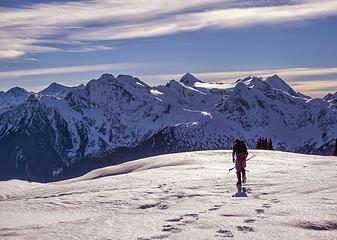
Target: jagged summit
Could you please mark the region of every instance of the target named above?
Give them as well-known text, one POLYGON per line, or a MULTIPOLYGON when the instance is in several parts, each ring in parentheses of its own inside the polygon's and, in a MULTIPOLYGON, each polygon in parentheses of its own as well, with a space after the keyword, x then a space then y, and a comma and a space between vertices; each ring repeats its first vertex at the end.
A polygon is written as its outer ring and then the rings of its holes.
POLYGON ((277 75, 276 74, 274 75, 266 78, 266 83, 273 87, 274 88, 279 89, 288 93, 294 96, 297 96, 298 94, 284 81, 277 75))
POLYGON ((250 76, 243 79, 238 80, 236 83, 241 83, 245 84, 248 88, 254 88, 252 87, 259 88, 268 88, 268 86, 266 86, 266 82, 264 81, 262 77, 252 76, 250 76))
POLYGON ((235 83, 237 83, 241 82, 247 85, 249 85, 253 83, 251 82, 262 81, 264 80, 260 77, 254 76, 248 76, 242 79, 238 79, 235 83))
POLYGON ((115 78, 112 74, 108 73, 105 73, 101 75, 101 77, 96 80, 108 81, 112 81, 116 79, 115 78))
POLYGON ((106 83, 112 86, 113 85, 123 86, 128 85, 141 86, 145 87, 149 87, 148 85, 137 78, 130 75, 122 75, 122 74, 115 77, 112 74, 106 73, 99 78, 98 79, 94 79, 88 82, 87 87, 91 85, 92 84, 99 84, 103 83, 104 84, 106 83))
MULTIPOLYGON (((233 89, 233 92, 231 93, 236 94, 246 94, 249 90, 248 86, 249 88, 249 84, 245 84, 247 83, 244 81, 239 81, 239 83, 238 81, 233 89)), ((249 80, 251 80, 250 78, 249 80)))
POLYGON ((328 101, 332 100, 337 99, 337 92, 336 92, 333 94, 329 93, 325 96, 322 98, 327 101, 328 101))
POLYGON ((266 78, 265 80, 261 77, 253 76, 249 76, 245 78, 237 80, 236 83, 240 82, 245 84, 246 86, 250 88, 255 87, 255 88, 264 89, 264 91, 270 91, 267 89, 271 88, 279 90, 296 97, 300 97, 308 99, 310 99, 310 97, 304 95, 298 92, 297 92, 293 89, 283 80, 277 75, 276 74, 266 78))
POLYGON ((10 89, 6 92, 5 93, 7 96, 12 95, 10 96, 14 96, 16 97, 24 95, 29 94, 29 92, 23 88, 18 87, 14 87, 10 89))
POLYGON ((33 95, 27 100, 30 93, 17 87, 0 95, 0 177, 4 178, 12 173, 23 179, 27 163, 33 168, 42 168, 35 176, 39 179, 51 179, 62 172, 65 166, 80 165, 83 159, 99 158, 108 156, 114 159, 114 152, 119 151, 128 160, 155 153, 212 149, 225 149, 231 147, 234 138, 239 137, 245 139, 249 147, 254 147, 256 138, 260 136, 272 137, 275 149, 308 153, 330 154, 332 143, 337 133, 336 125, 337 119, 337 101, 328 101, 332 96, 331 94, 324 99, 311 100, 295 95, 284 81, 277 76, 273 76, 265 80, 259 77, 251 76, 237 81, 236 86, 230 85, 218 90, 216 85, 203 82, 190 74, 183 76, 180 82, 172 80, 164 86, 151 87, 135 77, 128 75, 120 75, 115 77, 111 74, 103 74, 100 78, 89 81, 86 85, 70 88, 54 83, 38 94, 33 95), (41 157, 40 151, 47 152, 41 157), (202 86, 210 85, 208 90, 202 86), (45 160, 52 159, 53 164, 45 160))
POLYGON ((150 87, 145 83, 141 81, 141 80, 136 77, 129 75, 118 75, 118 77, 116 79, 118 82, 130 84, 132 85, 133 84, 137 85, 139 88, 139 86, 147 88, 150 87))
POLYGON ((180 81, 181 82, 179 82, 175 80, 170 80, 165 86, 165 87, 169 87, 169 88, 178 90, 179 91, 186 91, 197 92, 203 94, 204 94, 204 93, 197 89, 195 89, 195 88, 185 84, 180 81))
POLYGON ((64 97, 66 93, 67 93, 73 88, 71 87, 67 87, 55 82, 53 82, 46 88, 39 92, 39 94, 44 95, 59 97, 64 97))
POLYGON ((2 108, 7 108, 9 107, 18 105, 24 102, 31 93, 24 89, 19 87, 13 87, 7 91, 0 94, 0 114, 2 108))
POLYGON ((195 83, 199 82, 200 83, 204 83, 204 82, 196 78, 196 77, 189 73, 186 73, 180 80, 180 82, 187 86, 192 87, 194 87, 195 83))

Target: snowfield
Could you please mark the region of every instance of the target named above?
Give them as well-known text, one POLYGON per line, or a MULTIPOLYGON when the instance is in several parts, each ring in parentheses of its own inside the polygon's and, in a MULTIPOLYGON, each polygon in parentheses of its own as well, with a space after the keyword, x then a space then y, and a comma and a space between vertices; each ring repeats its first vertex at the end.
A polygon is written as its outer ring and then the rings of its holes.
POLYGON ((206 151, 172 154, 153 157, 95 170, 81 177, 65 181, 45 184, 31 183, 15 180, 0 182, 0 239, 167 239, 337 239, 337 158, 306 155, 273 151, 251 150, 250 155, 256 156, 247 162, 248 182, 242 192, 237 193, 235 171, 228 173, 228 169, 232 167, 230 151, 206 151), (235 194, 242 197, 231 197, 235 194))

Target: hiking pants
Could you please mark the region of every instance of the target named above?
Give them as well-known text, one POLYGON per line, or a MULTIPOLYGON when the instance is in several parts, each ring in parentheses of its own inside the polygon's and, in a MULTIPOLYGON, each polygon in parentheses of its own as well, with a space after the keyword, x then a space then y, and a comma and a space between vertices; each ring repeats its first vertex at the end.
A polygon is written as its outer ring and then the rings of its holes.
POLYGON ((245 153, 238 153, 237 155, 236 153, 236 158, 235 165, 237 173, 238 182, 241 183, 241 175, 242 173, 242 178, 246 177, 245 176, 245 172, 246 162, 247 154, 245 153))
POLYGON ((246 164, 246 160, 247 156, 246 153, 238 153, 237 155, 236 153, 236 158, 235 165, 237 172, 243 172, 241 171, 245 170, 246 164))

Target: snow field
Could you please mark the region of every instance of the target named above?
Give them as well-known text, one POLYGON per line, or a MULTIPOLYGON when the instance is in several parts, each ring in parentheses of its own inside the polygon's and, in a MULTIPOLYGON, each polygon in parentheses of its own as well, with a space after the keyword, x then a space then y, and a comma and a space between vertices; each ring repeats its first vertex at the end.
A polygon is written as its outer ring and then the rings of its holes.
POLYGON ((0 182, 0 239, 163 239, 336 239, 337 227, 337 163, 337 158, 305 155, 273 151, 251 150, 249 155, 257 155, 247 162, 248 180, 245 190, 248 197, 231 197, 237 192, 235 172, 228 173, 228 169, 232 167, 230 151, 207 151, 172 154, 153 157, 95 170, 81 177, 65 181, 45 184, 31 183, 15 180, 0 182))

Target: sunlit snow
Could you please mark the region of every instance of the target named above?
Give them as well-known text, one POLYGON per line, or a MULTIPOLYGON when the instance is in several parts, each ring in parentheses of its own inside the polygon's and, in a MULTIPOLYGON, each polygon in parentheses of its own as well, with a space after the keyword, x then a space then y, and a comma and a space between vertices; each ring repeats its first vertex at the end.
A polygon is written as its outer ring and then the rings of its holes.
POLYGON ((44 184, 32 183, 15 180, 0 182, 0 239, 185 239, 224 239, 228 238, 241 239, 336 239, 337 221, 337 164, 337 158, 305 155, 272 151, 257 151, 250 151, 250 156, 256 155, 247 162, 248 182, 239 192, 235 185, 235 174, 232 170, 228 175, 228 169, 232 167, 230 151, 208 151, 174 154, 158 156, 95 170, 81 177, 61 182, 44 184))

